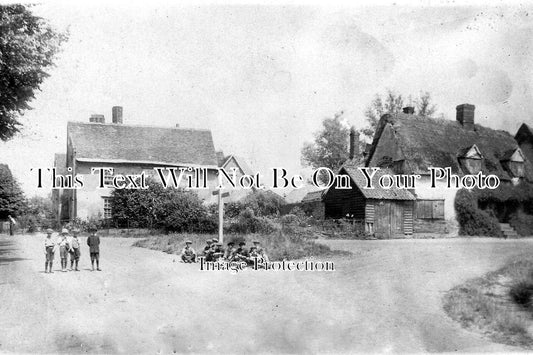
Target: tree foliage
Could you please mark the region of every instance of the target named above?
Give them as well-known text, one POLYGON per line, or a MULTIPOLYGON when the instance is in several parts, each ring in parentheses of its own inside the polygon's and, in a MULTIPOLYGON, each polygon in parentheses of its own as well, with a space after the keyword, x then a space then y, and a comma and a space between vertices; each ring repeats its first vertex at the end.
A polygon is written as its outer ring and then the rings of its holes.
POLYGON ((385 114, 401 113, 404 106, 413 106, 415 109, 415 114, 426 117, 430 117, 435 114, 437 107, 431 100, 431 96, 429 92, 420 92, 419 96, 413 100, 411 96, 406 97, 389 89, 382 99, 381 94, 376 94, 374 99, 366 109, 365 114, 368 123, 367 127, 360 131, 371 140, 373 136, 380 118, 385 114))
POLYGON ((66 39, 66 35, 53 30, 45 20, 34 15, 24 5, 0 5, 0 136, 0 140, 6 141, 19 131, 21 124, 18 117, 31 107, 27 103, 34 98, 35 91, 39 89, 42 82, 49 75, 44 71, 51 67, 61 43, 66 39))
POLYGON ((0 219, 7 219, 9 214, 10 216, 15 217, 23 213, 26 207, 26 201, 24 195, 17 182, 13 176, 8 166, 0 163, 0 219))
POLYGON ((343 163, 349 158, 349 150, 348 146, 349 136, 349 129, 342 123, 341 119, 343 112, 335 114, 334 118, 327 118, 323 120, 321 130, 315 133, 314 143, 306 142, 303 147, 301 154, 303 163, 314 168, 326 167, 336 171, 340 168, 343 163))
MULTIPOLYGON (((224 211, 224 217, 230 218, 234 218, 238 216, 247 209, 252 210, 255 216, 276 216, 281 213, 281 209, 285 202, 282 197, 271 191, 255 190, 239 201, 231 201, 225 204, 224 211)), ((215 214, 218 208, 217 203, 210 206, 210 207, 215 214)))
POLYGON ((111 201, 112 213, 112 218, 117 225, 144 228, 160 228, 168 231, 187 232, 213 232, 217 229, 216 219, 209 215, 207 208, 203 206, 201 201, 195 193, 179 189, 165 188, 159 183, 152 179, 147 180, 148 189, 130 189, 114 190, 111 201))
POLYGON ((469 236, 480 236, 501 237, 502 233, 497 218, 489 212, 483 211, 478 208, 475 193, 462 189, 457 192, 454 203, 456 213, 456 217, 460 227, 459 234, 469 236))

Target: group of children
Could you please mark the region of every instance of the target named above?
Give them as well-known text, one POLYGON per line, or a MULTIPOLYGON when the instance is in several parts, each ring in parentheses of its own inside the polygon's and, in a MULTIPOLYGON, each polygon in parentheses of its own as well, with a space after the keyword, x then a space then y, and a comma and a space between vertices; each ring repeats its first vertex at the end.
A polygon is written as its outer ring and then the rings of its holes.
MULTIPOLYGON (((61 271, 66 272, 68 263, 68 258, 70 255, 70 267, 68 271, 79 271, 79 261, 81 254, 81 245, 79 237, 79 229, 75 228, 71 230, 72 236, 67 229, 64 227, 56 240, 52 239, 53 229, 46 229, 45 248, 45 254, 46 258, 45 265, 45 273, 53 273, 52 269, 55 251, 59 249, 59 251, 61 262, 61 271)), ((100 240, 97 234, 97 228, 91 225, 88 230, 90 234, 87 240, 87 244, 89 247, 92 269, 94 272, 94 264, 96 260, 97 270, 101 271, 99 264, 99 250, 100 240)))
MULTIPOLYGON (((267 262, 269 261, 265 251, 261 246, 261 244, 258 240, 253 241, 253 246, 248 250, 244 241, 240 242, 238 248, 235 248, 235 243, 232 241, 228 242, 226 248, 215 238, 206 240, 206 244, 201 254, 205 259, 205 261, 216 261, 223 260, 231 262, 239 262, 243 261, 250 265, 253 265, 254 259, 260 258, 267 262)), ((197 254, 193 248, 191 247, 192 241, 188 240, 184 243, 186 244, 181 253, 181 258, 184 263, 193 263, 197 261, 197 254)))

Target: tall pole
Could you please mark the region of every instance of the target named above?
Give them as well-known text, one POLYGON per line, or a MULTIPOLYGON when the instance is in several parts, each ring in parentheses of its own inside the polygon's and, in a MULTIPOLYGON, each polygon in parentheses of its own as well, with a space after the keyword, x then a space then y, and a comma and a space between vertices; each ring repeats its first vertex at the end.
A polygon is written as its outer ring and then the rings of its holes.
POLYGON ((222 190, 219 190, 218 193, 218 206, 219 224, 219 228, 218 232, 219 238, 218 238, 220 243, 223 243, 223 207, 222 194, 222 190))

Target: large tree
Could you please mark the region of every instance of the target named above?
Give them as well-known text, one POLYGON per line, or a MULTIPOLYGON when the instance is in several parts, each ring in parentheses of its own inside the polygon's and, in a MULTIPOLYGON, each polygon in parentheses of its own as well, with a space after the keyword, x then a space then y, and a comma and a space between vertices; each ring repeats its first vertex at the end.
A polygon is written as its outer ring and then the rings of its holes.
POLYGON ((403 107, 408 106, 413 106, 415 109, 415 114, 426 117, 434 115, 437 109, 436 105, 431 102, 431 96, 429 92, 420 92, 418 97, 413 100, 412 96, 408 96, 406 101, 406 97, 391 90, 389 89, 382 99, 381 94, 376 94, 375 98, 367 108, 365 114, 368 124, 368 126, 360 131, 368 138, 372 139, 374 133, 381 116, 388 113, 395 113, 402 112, 403 107))
POLYGON ((26 207, 26 201, 22 191, 12 174, 8 166, 4 164, 0 164, 0 219, 2 220, 7 219, 9 215, 16 217, 23 213, 26 207))
POLYGON ((25 5, 0 5, 0 140, 6 141, 19 131, 21 124, 18 117, 31 108, 28 104, 34 97, 36 91, 47 76, 46 70, 53 65, 53 61, 61 43, 66 39, 66 35, 55 31, 45 20, 32 14, 25 5))
POLYGON ((322 123, 322 129, 315 133, 315 137, 313 142, 306 142, 302 150, 302 162, 306 165, 314 167, 312 168, 326 167, 336 171, 349 157, 349 150, 348 146, 349 136, 349 128, 340 120, 344 112, 339 112, 332 118, 325 118, 322 123))

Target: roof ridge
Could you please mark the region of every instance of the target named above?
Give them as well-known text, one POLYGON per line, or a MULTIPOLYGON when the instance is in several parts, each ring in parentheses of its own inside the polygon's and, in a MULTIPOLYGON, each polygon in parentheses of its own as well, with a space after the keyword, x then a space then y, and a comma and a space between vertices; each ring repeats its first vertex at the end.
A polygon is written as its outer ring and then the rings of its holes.
POLYGON ((182 130, 211 132, 211 130, 206 128, 195 128, 183 127, 161 126, 154 125, 136 124, 125 124, 105 123, 93 122, 71 121, 67 121, 67 125, 71 124, 82 125, 88 125, 86 126, 93 125, 109 126, 118 127, 133 127, 146 128, 165 129, 169 129, 182 130))

